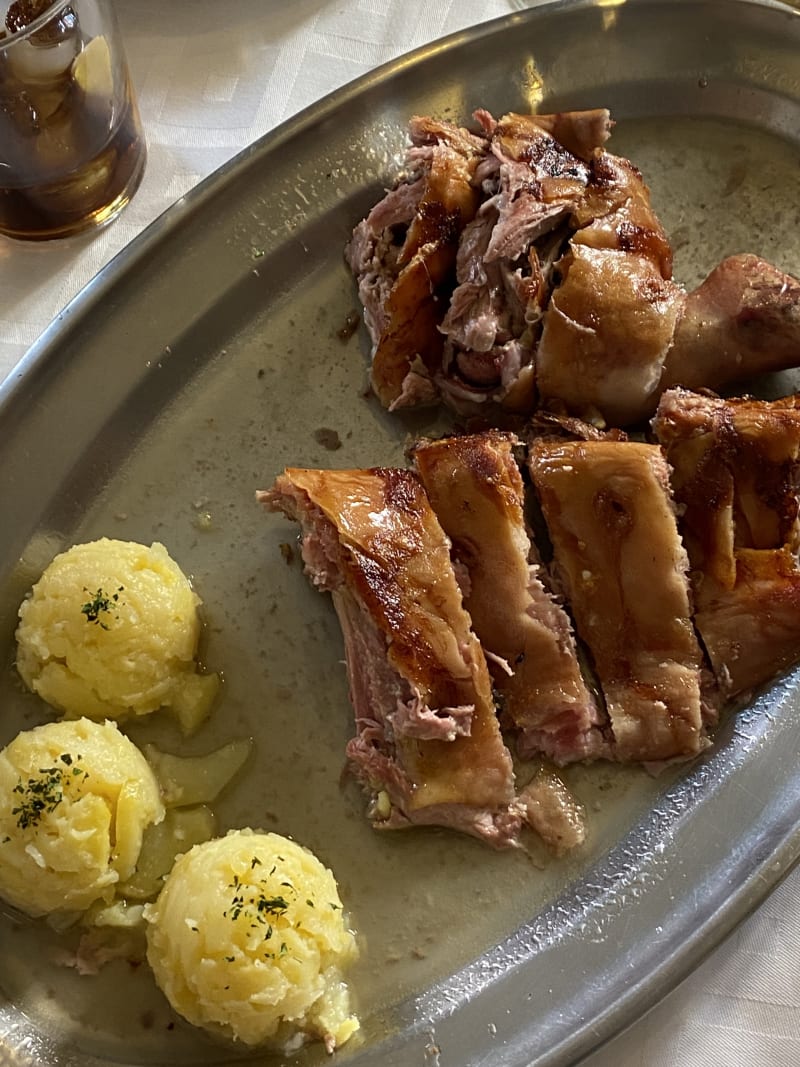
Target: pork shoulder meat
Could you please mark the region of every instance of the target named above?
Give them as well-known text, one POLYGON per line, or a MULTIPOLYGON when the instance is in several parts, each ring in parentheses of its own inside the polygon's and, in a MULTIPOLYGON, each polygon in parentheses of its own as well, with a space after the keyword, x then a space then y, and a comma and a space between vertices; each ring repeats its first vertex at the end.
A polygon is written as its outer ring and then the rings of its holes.
POLYGON ((406 175, 355 229, 345 255, 356 278, 373 347, 371 381, 379 400, 390 409, 431 401, 442 391, 451 404, 497 399, 515 410, 529 410, 534 400, 532 357, 540 319, 548 296, 552 266, 564 238, 556 232, 587 184, 590 154, 609 137, 610 123, 607 110, 541 116, 508 115, 497 122, 485 111, 475 113, 483 129, 479 135, 429 117, 412 118, 406 175))
POLYGON ((797 555, 800 539, 797 496, 800 483, 800 397, 769 402, 750 399, 721 399, 672 388, 663 395, 652 426, 672 467, 675 498, 681 510, 680 526, 689 556, 696 612, 694 620, 715 672, 721 696, 734 697, 764 683, 796 661, 800 638, 800 572, 797 555))
POLYGON ((496 122, 486 111, 475 113, 489 139, 489 152, 475 172, 486 198, 460 238, 457 261, 457 285, 440 329, 446 338, 444 362, 435 379, 445 400, 455 407, 492 400, 514 411, 530 411, 535 401, 534 354, 553 280, 553 266, 569 233, 570 222, 586 191, 590 176, 589 160, 610 134, 610 119, 607 111, 573 112, 546 116, 507 114, 496 122))
POLYGON ((442 398, 457 410, 492 402, 517 412, 529 412, 536 404, 610 426, 628 426, 651 417, 664 390, 671 386, 720 388, 756 374, 800 365, 800 281, 753 255, 733 255, 719 264, 699 287, 689 293, 673 281, 669 240, 652 208, 648 188, 636 166, 602 148, 612 126, 607 110, 549 115, 506 115, 496 122, 485 110, 474 113, 483 130, 478 136, 430 119, 412 120, 411 178, 394 189, 356 229, 348 252, 374 342, 373 387, 384 405, 392 408, 442 398))
POLYGON ((668 467, 658 446, 620 441, 565 442, 540 439, 531 445, 529 464, 553 546, 554 564, 572 610, 577 632, 589 649, 604 695, 614 737, 613 754, 622 761, 655 761, 696 755, 706 744, 701 711, 700 688, 701 654, 691 622, 686 554, 679 538, 669 488, 668 467))
POLYGON ((605 753, 598 708, 581 675, 570 620, 545 583, 547 578, 526 529, 524 514, 524 487, 514 456, 514 435, 493 431, 418 443, 413 450, 414 460, 434 510, 453 545, 453 553, 468 572, 464 602, 487 656, 506 722, 518 732, 517 748, 524 759, 542 753, 560 765, 605 753))
POLYGON ((485 153, 486 141, 450 124, 419 116, 410 122, 411 147, 407 155, 408 175, 358 224, 345 254, 356 277, 366 325, 373 340, 371 383, 382 404, 389 409, 429 401, 436 395, 431 378, 441 365, 444 339, 439 330, 455 281, 456 253, 461 230, 473 218, 480 196, 472 181, 476 166, 485 153))
POLYGON ((344 634, 351 695, 358 733, 347 748, 353 771, 373 796, 372 812, 377 826, 394 827, 412 823, 451 826, 479 837, 497 847, 515 844, 522 819, 514 800, 514 779, 510 755, 502 741, 492 698, 491 683, 482 649, 471 628, 450 558, 450 544, 432 510, 419 480, 411 471, 382 469, 325 471, 288 469, 269 491, 258 494, 262 503, 297 520, 303 528, 302 550, 306 568, 317 587, 331 592, 344 634))

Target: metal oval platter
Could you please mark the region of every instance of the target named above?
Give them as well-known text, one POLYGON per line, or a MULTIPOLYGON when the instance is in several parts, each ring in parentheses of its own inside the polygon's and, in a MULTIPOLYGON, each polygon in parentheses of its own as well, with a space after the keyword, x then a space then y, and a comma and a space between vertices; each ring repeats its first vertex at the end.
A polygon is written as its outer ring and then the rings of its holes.
MULTIPOLYGON (((368 827, 358 789, 340 776, 351 723, 339 630, 330 605, 283 556, 296 534, 281 517, 264 515, 253 498, 286 464, 339 467, 402 463, 406 435, 431 429, 432 414, 390 417, 365 395, 367 338, 341 329, 357 301, 341 253, 352 228, 398 171, 409 115, 428 112, 465 122, 479 105, 494 111, 610 106, 618 123, 610 147, 640 165, 676 249, 676 277, 692 286, 726 253, 751 250, 800 275, 796 178, 800 156, 800 16, 783 4, 752 0, 575 0, 541 6, 436 43, 361 79, 274 131, 181 201, 126 250, 63 313, 0 391, 0 493, 6 513, 0 532, 0 616, 3 654, 1 743, 53 714, 20 686, 13 667, 16 609, 56 551, 100 535, 165 544, 191 577, 206 606, 205 663, 225 674, 222 697, 208 724, 187 741, 159 717, 130 729, 135 741, 154 739, 170 751, 203 752, 232 737, 253 736, 255 754, 216 806, 220 830, 248 824, 288 834, 316 851, 333 868, 363 943, 352 981, 363 1023, 362 1035, 336 1054, 341 1063, 454 1067, 570 1064, 643 1012, 758 903, 798 856, 800 707, 797 673, 782 679, 723 724, 707 757, 654 779, 638 768, 574 768, 567 777, 591 816, 590 842, 578 858, 558 862, 519 852, 499 854, 444 830, 380 834, 368 827)), ((116 961, 92 977, 59 965, 71 936, 0 915, 0 1062, 6 1064, 228 1064, 242 1059, 242 1051, 213 1043, 172 1015, 147 970, 116 961)), ((326 1063, 323 1048, 312 1045, 285 1059, 258 1054, 256 1063, 326 1063)), ((762 385, 788 392, 792 377, 762 385)))

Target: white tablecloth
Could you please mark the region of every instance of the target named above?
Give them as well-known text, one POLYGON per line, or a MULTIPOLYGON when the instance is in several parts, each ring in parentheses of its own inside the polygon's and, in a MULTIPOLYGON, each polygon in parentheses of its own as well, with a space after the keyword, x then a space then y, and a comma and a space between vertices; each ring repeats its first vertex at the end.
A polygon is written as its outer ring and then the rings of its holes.
MULTIPOLYGON (((133 202, 113 225, 94 235, 60 243, 25 245, 0 239, 0 380, 12 372, 19 358, 66 302, 116 253, 175 200, 246 145, 314 100, 392 57, 441 35, 508 12, 510 0, 331 0, 180 0, 120 0, 118 8, 149 145, 148 171, 133 202)), ((800 876, 798 872, 777 890, 765 905, 678 990, 633 1028, 590 1058, 591 1067, 784 1067, 800 1063, 800 876)))

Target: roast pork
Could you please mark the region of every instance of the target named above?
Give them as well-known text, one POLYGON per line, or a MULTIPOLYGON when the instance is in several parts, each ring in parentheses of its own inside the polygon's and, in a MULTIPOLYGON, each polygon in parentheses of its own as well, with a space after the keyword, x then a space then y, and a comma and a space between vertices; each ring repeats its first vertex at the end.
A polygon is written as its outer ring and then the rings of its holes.
POLYGON ((798 499, 800 480, 800 398, 795 396, 771 402, 745 398, 725 399, 673 388, 663 395, 652 426, 671 463, 674 492, 680 509, 680 526, 689 557, 696 612, 695 622, 715 672, 721 699, 749 692, 797 660, 800 647, 800 589, 798 499))
POLYGON ((514 455, 515 438, 506 432, 492 431, 417 443, 413 458, 433 507, 452 542, 455 556, 469 574, 465 601, 474 629, 486 652, 507 724, 518 734, 518 750, 525 758, 543 754, 559 764, 595 757, 606 751, 598 705, 582 676, 569 617, 553 593, 537 550, 528 535, 524 514, 524 486, 514 455))
POLYGON ((607 440, 565 441, 542 438, 533 442, 528 463, 553 545, 554 564, 571 608, 579 637, 587 644, 604 696, 614 738, 614 755, 624 761, 657 761, 694 756, 706 746, 700 691, 702 656, 692 625, 686 554, 680 540, 671 499, 667 465, 658 446, 632 442, 607 440))
POLYGON ((612 124, 607 110, 549 115, 507 115, 496 121, 487 111, 476 111, 477 134, 426 117, 411 120, 410 172, 356 228, 347 256, 357 280, 373 345, 372 384, 383 405, 392 408, 441 399, 459 411, 495 405, 525 414, 539 406, 611 427, 641 424, 653 414, 663 391, 672 386, 719 388, 763 372, 800 365, 800 281, 754 255, 732 255, 717 266, 700 286, 689 293, 672 279, 672 254, 668 238, 652 207, 646 182, 633 163, 604 149, 612 124))
POLYGON ((371 796, 371 814, 376 825, 389 828, 412 824, 433 824, 453 827, 472 834, 497 847, 515 845, 522 819, 516 802, 511 757, 501 737, 484 654, 470 624, 450 558, 450 545, 415 474, 404 469, 286 470, 271 490, 258 494, 262 503, 300 522, 303 531, 302 552, 307 571, 317 588, 330 592, 342 626, 357 733, 347 748, 351 768, 371 796))

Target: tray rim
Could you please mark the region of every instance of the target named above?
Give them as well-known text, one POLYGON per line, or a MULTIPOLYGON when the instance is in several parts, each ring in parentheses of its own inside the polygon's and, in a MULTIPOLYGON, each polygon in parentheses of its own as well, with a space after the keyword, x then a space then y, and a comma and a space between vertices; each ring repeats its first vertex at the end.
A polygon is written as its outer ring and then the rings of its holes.
MULTIPOLYGON (((151 250, 167 240, 243 171, 254 166, 296 135, 335 113, 376 85, 389 81, 398 73, 433 56, 456 50, 464 43, 479 41, 514 25, 534 21, 542 9, 555 12, 595 6, 594 0, 536 0, 527 10, 514 12, 461 30, 400 55, 336 89, 283 122, 232 157, 151 222, 98 272, 50 323, 0 385, 0 423, 8 407, 13 406, 30 378, 58 354, 58 348, 116 285, 147 258, 151 250)), ((767 854, 682 945, 641 981, 632 984, 626 995, 535 1062, 542 1065, 575 1063, 636 1021, 694 970, 735 928, 751 914, 800 861, 800 824, 793 820, 779 836, 779 843, 767 854), (591 1041, 587 1043, 587 1030, 591 1029, 591 1041)), ((798 0, 703 0, 707 5, 774 10, 792 15, 800 14, 798 0)), ((694 5, 697 0, 627 0, 639 6, 694 5)), ((80 1062, 99 1065, 106 1062, 87 1057, 80 1062)), ((6 1052, 0 1035, 0 1062, 6 1052)), ((367 1062, 361 1054, 353 1062, 367 1062)), ((13 1058, 15 1049, 6 1049, 13 1058)))

